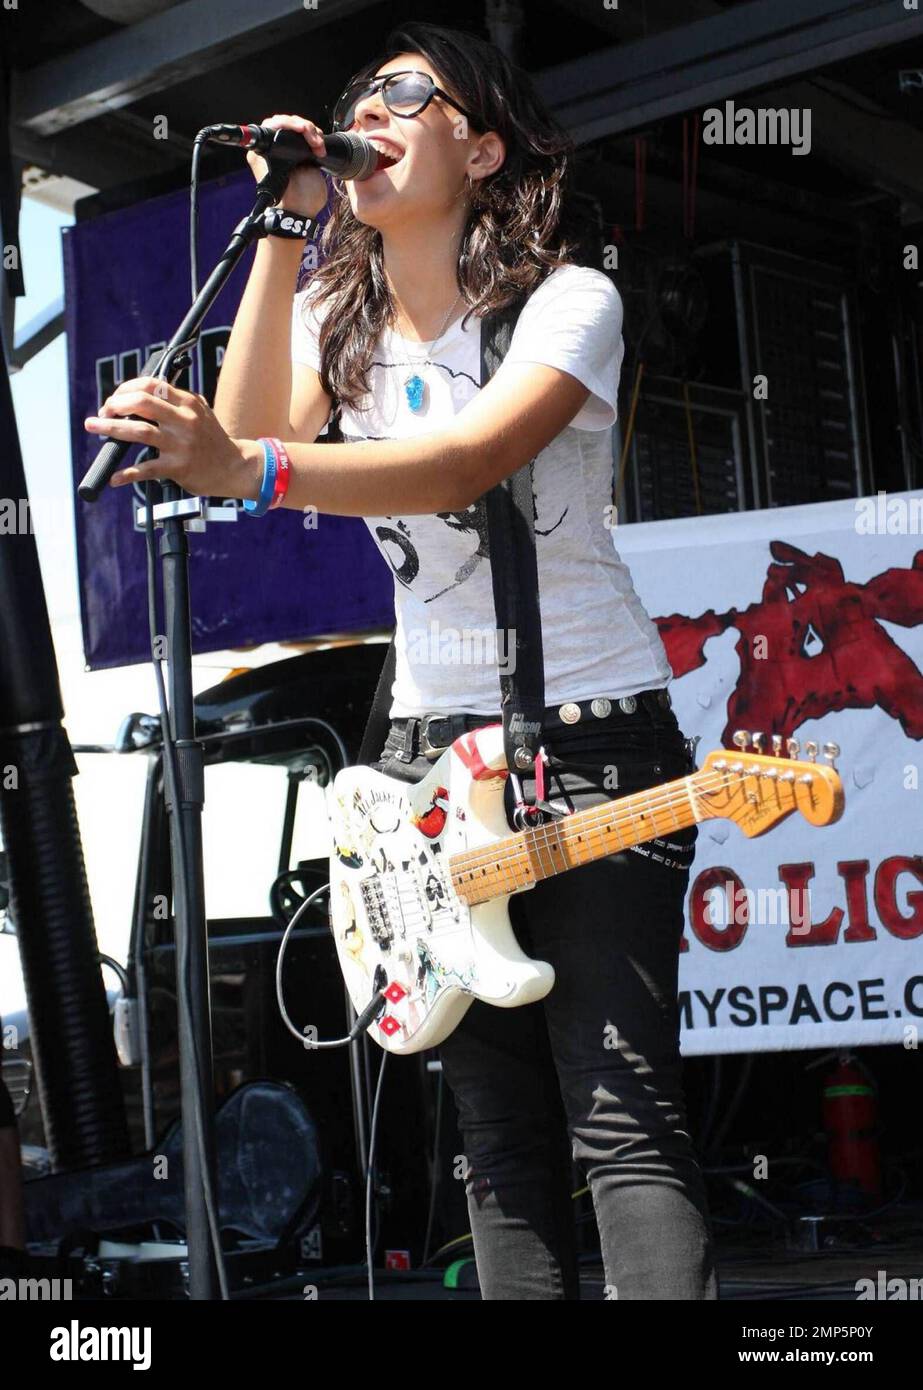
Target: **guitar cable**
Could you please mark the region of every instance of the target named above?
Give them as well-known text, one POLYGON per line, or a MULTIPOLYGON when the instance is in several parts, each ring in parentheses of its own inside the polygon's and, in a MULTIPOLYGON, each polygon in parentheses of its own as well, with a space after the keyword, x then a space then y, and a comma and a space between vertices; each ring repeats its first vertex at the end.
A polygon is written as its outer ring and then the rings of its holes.
POLYGON ((387 1051, 383 1051, 376 1086, 370 1127, 368 1159, 366 1179, 365 1228, 366 1257, 369 1297, 369 1301, 375 1301, 372 1227, 372 1202, 374 1190, 374 1161, 381 1094, 385 1068, 388 1057, 387 1051))
MULTIPOLYGON (((313 891, 296 910, 284 932, 277 957, 275 976, 276 998, 281 1017, 288 1031, 308 1050, 337 1048, 350 1045, 357 1040, 382 1012, 387 1002, 383 993, 378 990, 366 1007, 356 1018, 348 1034, 343 1038, 332 1040, 315 1040, 306 1038, 289 1017, 284 1001, 282 979, 285 952, 291 935, 302 916, 321 894, 330 890, 328 882, 313 891)), ((369 1300, 375 1300, 372 1225, 374 1187, 375 1153, 383 1080, 388 1054, 385 1050, 382 1055, 375 1091, 370 1127, 367 1165, 365 1177, 365 1242, 369 1300)))
POLYGON ((350 1045, 374 1022, 384 1009, 387 1002, 383 993, 378 990, 369 1003, 356 1018, 347 1035, 341 1038, 332 1040, 315 1040, 306 1038, 303 1030, 299 1031, 289 1016, 284 1003, 282 976, 284 957, 290 936, 303 915, 319 895, 329 891, 329 883, 325 883, 311 893, 298 908, 287 925, 280 944, 276 962, 275 983, 277 1004, 284 1024, 290 1033, 308 1050, 336 1048, 350 1045))
POLYGON ((443 1109, 444 1087, 444 1075, 440 1064, 438 1076, 433 1142, 433 1154, 431 1168, 430 1199, 421 1265, 425 1266, 428 1262, 434 1226, 440 1172, 439 1165, 443 1109))

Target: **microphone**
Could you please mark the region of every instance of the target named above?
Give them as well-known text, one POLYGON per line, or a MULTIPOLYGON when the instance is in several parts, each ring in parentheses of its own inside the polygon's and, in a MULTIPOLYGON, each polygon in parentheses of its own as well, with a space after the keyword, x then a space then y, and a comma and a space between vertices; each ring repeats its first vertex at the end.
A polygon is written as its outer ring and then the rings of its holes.
POLYGON ((196 140, 254 151, 279 164, 292 166, 306 162, 344 179, 364 180, 376 171, 381 160, 382 168, 391 161, 366 139, 352 132, 334 133, 323 136, 326 152, 321 158, 313 152, 300 133, 286 129, 278 130, 254 124, 240 125, 221 124, 206 127, 198 133, 196 140))

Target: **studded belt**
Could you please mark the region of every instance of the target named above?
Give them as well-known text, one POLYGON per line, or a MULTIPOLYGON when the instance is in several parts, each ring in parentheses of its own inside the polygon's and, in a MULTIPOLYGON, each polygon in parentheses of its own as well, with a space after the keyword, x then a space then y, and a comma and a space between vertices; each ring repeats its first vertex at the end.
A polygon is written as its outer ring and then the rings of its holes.
MULTIPOLYGON (((420 754, 434 761, 462 734, 476 728, 501 722, 501 713, 482 715, 461 713, 424 715, 392 719, 391 731, 402 739, 401 745, 390 755, 408 763, 420 754)), ((604 697, 591 700, 567 702, 546 708, 543 718, 543 726, 548 733, 572 726, 585 720, 591 723, 616 715, 631 716, 646 710, 651 713, 672 708, 671 696, 665 688, 651 689, 614 699, 604 697)))

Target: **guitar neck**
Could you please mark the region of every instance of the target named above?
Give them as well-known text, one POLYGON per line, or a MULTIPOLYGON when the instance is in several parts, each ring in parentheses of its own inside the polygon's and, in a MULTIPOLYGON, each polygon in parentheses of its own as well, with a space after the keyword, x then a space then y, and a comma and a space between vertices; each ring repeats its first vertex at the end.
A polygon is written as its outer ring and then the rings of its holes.
POLYGON ((453 885, 460 898, 473 905, 519 891, 539 881, 657 837, 669 835, 702 819, 704 813, 697 800, 696 774, 638 792, 497 840, 488 845, 450 856, 449 864, 453 885))

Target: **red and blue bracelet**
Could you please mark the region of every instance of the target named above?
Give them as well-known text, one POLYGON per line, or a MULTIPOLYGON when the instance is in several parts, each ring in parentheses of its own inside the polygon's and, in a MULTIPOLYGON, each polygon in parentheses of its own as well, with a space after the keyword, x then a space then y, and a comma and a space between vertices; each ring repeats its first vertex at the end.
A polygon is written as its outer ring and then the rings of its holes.
POLYGON ((274 449, 276 454, 277 466, 274 482, 272 499, 269 505, 271 510, 281 506, 288 490, 291 469, 290 460, 284 445, 280 440, 273 438, 268 441, 274 449))
POLYGON ((257 442, 262 446, 264 460, 263 475, 259 495, 256 500, 246 499, 242 502, 244 510, 252 516, 260 516, 281 505, 287 492, 290 476, 290 459, 281 441, 275 438, 261 437, 257 442))

